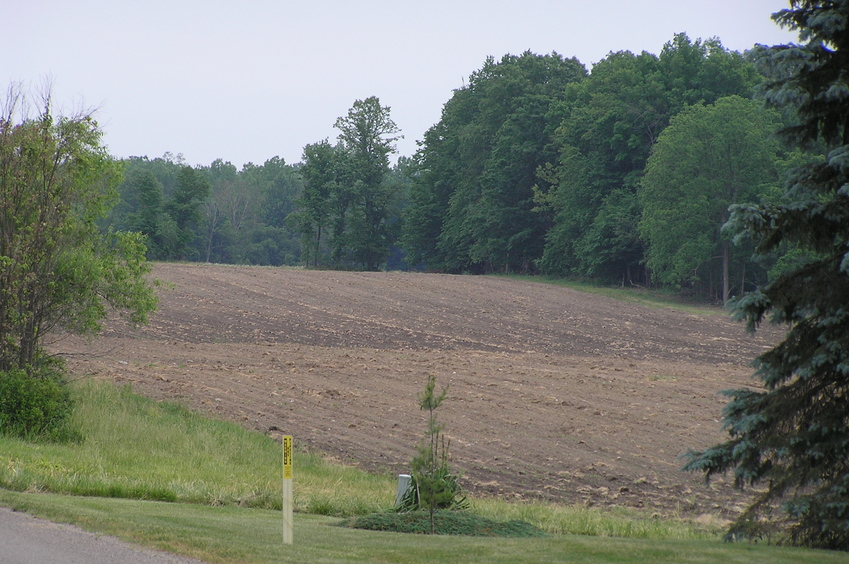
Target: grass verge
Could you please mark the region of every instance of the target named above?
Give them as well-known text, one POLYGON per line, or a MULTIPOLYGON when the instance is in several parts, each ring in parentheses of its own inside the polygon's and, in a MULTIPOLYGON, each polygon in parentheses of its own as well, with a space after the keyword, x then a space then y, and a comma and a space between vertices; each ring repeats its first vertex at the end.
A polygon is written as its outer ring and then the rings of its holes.
POLYGON ((846 561, 845 554, 739 543, 727 544, 716 539, 666 540, 555 535, 541 538, 505 538, 454 536, 450 537, 357 530, 341 526, 338 518, 296 513, 294 524, 294 545, 282 545, 282 516, 278 511, 232 506, 216 507, 120 499, 79 498, 49 494, 27 494, 0 490, 0 504, 60 522, 72 522, 88 530, 116 536, 125 540, 214 563, 277 563, 300 562, 334 563, 353 562, 401 562, 413 564, 434 562, 495 563, 583 562, 588 563, 722 563, 828 564, 846 561))

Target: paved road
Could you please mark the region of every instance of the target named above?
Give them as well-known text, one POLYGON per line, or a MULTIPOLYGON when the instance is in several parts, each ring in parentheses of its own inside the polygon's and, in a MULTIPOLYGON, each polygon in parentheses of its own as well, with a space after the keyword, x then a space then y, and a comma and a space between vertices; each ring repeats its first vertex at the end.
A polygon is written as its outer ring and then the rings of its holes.
POLYGON ((166 553, 144 549, 108 536, 90 533, 71 525, 60 525, 20 512, 16 512, 4 507, 0 507, 0 564, 199 564, 197 560, 182 558, 166 553))

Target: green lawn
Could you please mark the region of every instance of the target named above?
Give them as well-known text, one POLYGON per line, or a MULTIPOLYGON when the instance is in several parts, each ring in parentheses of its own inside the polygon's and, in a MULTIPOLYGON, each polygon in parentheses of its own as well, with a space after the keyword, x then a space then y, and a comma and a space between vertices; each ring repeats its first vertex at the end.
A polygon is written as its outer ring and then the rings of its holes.
POLYGON ((203 505, 102 498, 61 496, 52 494, 25 494, 0 490, 0 503, 60 522, 71 522, 91 531, 101 532, 145 545, 212 562, 402 562, 406 563, 445 562, 481 563, 560 562, 683 563, 688 562, 721 563, 816 563, 847 562, 846 554, 750 544, 726 544, 717 539, 684 540, 634 539, 564 535, 527 539, 501 539, 470 537, 446 537, 362 531, 340 527, 338 518, 298 513, 294 517, 294 545, 282 545, 282 515, 279 511, 231 506, 212 507, 203 505))

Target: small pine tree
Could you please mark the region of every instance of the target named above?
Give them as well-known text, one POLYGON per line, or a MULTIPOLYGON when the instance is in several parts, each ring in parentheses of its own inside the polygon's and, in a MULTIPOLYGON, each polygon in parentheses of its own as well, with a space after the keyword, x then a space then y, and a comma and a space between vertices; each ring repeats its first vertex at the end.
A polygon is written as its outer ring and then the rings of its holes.
POLYGON ((734 205, 728 228, 758 241, 758 253, 765 254, 789 244, 809 258, 764 287, 743 296, 733 305, 736 316, 745 321, 752 332, 771 312, 771 321, 789 325, 785 340, 755 360, 756 373, 763 385, 762 391, 747 388, 725 392, 731 399, 724 412, 724 422, 731 439, 704 451, 688 453, 687 470, 706 472, 706 476, 733 470, 737 486, 760 484, 767 486, 729 529, 728 538, 755 538, 779 534, 780 542, 849 551, 849 126, 849 1, 792 0, 790 8, 772 16, 780 24, 799 31, 803 45, 785 45, 759 49, 760 55, 778 79, 766 84, 762 94, 769 105, 795 111, 797 123, 781 132, 790 145, 821 151, 821 157, 791 172, 786 189, 787 205, 734 205))
POLYGON ((416 455, 411 462, 412 478, 410 485, 398 508, 400 512, 427 508, 430 518, 431 534, 435 533, 434 514, 437 509, 465 509, 468 505, 455 475, 451 471, 448 460, 449 443, 442 434, 444 426, 437 421, 436 411, 447 396, 448 387, 443 388, 439 394, 435 393, 436 379, 431 375, 423 393, 418 396, 419 409, 428 411, 428 420, 427 429, 416 455))

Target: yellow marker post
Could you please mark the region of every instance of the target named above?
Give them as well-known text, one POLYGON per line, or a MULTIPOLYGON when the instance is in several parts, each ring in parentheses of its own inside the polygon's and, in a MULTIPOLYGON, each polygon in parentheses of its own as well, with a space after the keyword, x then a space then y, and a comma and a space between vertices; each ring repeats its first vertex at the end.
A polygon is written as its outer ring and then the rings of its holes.
POLYGON ((284 528, 283 529, 283 540, 284 544, 293 544, 293 496, 292 481, 293 477, 292 452, 292 436, 283 436, 283 498, 282 502, 284 528))

